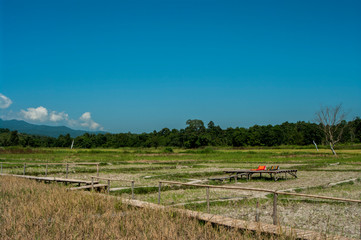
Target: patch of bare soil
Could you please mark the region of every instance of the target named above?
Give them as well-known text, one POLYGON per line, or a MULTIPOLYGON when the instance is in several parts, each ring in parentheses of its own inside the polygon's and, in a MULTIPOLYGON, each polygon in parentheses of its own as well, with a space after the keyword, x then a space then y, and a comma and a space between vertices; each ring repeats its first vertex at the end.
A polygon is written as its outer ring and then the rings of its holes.
MULTIPOLYGON (((195 162, 200 160, 190 159, 173 160, 172 161, 168 160, 152 160, 142 159, 140 160, 128 161, 125 163, 149 163, 147 164, 152 163, 173 163, 175 164, 185 162, 195 162)), ((149 154, 148 156, 150 156, 149 154)))
POLYGON ((270 158, 291 158, 300 157, 304 158, 306 157, 308 158, 317 156, 318 157, 331 157, 334 155, 330 154, 316 154, 318 155, 312 154, 288 154, 290 155, 286 155, 274 156, 270 158))
POLYGON ((141 154, 134 154, 137 156, 183 156, 190 155, 192 154, 182 153, 143 153, 141 154))
MULTIPOLYGON (((311 230, 350 237, 359 237, 360 231, 360 226, 361 210, 357 204, 344 205, 336 204, 318 203, 318 204, 294 202, 290 202, 288 203, 282 203, 278 204, 278 217, 280 225, 289 226, 294 228, 311 230)), ((247 205, 236 209, 232 208, 228 208, 221 206, 212 206, 211 211, 214 213, 220 213, 226 216, 246 220, 254 221, 256 213, 256 206, 251 207, 247 205)), ((259 209, 261 222, 272 224, 273 221, 272 216, 273 209, 272 204, 267 203, 265 204, 261 204, 259 209)))

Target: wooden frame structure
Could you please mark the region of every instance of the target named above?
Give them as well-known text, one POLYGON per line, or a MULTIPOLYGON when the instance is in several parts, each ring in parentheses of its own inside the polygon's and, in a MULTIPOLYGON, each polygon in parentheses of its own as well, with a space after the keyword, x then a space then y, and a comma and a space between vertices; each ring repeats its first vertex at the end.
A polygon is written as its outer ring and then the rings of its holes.
POLYGON ((272 180, 272 178, 276 181, 283 175, 285 179, 287 178, 287 174, 297 178, 297 171, 296 169, 292 169, 264 170, 245 170, 242 169, 238 170, 230 170, 224 171, 225 173, 230 174, 229 176, 212 178, 208 178, 211 180, 218 180, 223 181, 229 179, 231 182, 231 179, 235 179, 236 183, 238 178, 239 179, 243 177, 244 177, 248 180, 252 180, 252 175, 256 174, 262 177, 262 174, 268 174, 272 180))
POLYGON ((244 187, 225 186, 209 185, 197 184, 185 183, 170 181, 159 181, 158 204, 162 203, 161 202, 161 189, 162 183, 174 185, 180 185, 189 186, 202 187, 208 189, 206 190, 207 200, 207 209, 209 213, 209 189, 212 188, 222 189, 235 190, 241 190, 261 192, 272 193, 273 195, 273 215, 272 213, 273 220, 273 224, 276 225, 278 224, 277 203, 278 195, 287 195, 304 197, 322 199, 339 201, 356 203, 360 204, 361 200, 348 199, 324 196, 305 194, 286 192, 278 191, 267 189, 252 188, 244 187))

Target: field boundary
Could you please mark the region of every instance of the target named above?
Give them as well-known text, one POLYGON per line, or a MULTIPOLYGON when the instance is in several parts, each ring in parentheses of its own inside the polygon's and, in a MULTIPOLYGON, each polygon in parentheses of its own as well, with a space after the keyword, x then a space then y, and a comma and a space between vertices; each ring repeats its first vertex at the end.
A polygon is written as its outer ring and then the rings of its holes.
POLYGON ((164 184, 179 185, 199 187, 206 188, 207 210, 208 214, 210 211, 210 206, 209 189, 212 188, 220 189, 237 190, 251 191, 264 192, 273 194, 273 211, 272 215, 273 221, 273 225, 278 225, 278 216, 277 209, 278 195, 287 195, 304 197, 330 200, 348 202, 356 203, 360 204, 361 200, 348 199, 324 196, 306 194, 296 193, 285 192, 266 189, 252 188, 243 187, 225 186, 221 186, 198 184, 194 184, 178 182, 170 181, 159 181, 158 192, 158 205, 162 204, 161 203, 161 191, 162 183, 164 184))
POLYGON ((141 208, 146 208, 150 209, 159 210, 172 209, 172 211, 178 212, 184 214, 188 217, 197 219, 198 220, 221 226, 238 229, 244 231, 261 232, 266 234, 277 235, 285 235, 299 239, 309 240, 320 239, 347 240, 354 239, 335 235, 326 235, 318 232, 307 230, 296 229, 289 227, 277 225, 267 224, 265 223, 248 221, 231 218, 228 217, 195 211, 190 210, 182 209, 145 202, 139 200, 135 200, 125 199, 118 197, 122 202, 131 206, 141 208))

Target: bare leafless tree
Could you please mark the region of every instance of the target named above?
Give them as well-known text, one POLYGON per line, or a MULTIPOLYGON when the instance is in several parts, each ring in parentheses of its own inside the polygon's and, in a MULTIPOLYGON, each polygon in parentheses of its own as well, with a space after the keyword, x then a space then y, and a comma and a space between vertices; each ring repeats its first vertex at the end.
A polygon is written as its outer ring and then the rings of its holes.
POLYGON ((335 107, 323 107, 317 112, 316 113, 316 117, 315 121, 319 124, 325 135, 326 141, 326 142, 330 144, 330 147, 334 155, 337 155, 334 149, 336 143, 338 143, 341 139, 345 125, 343 122, 344 121, 347 114, 343 111, 342 106, 342 104, 340 104, 335 107))

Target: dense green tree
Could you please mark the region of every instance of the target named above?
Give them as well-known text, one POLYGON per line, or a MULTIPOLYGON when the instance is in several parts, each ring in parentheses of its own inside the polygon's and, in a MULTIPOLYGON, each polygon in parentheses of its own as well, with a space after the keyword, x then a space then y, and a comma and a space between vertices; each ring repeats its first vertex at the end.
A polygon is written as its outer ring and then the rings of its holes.
POLYGON ((11 131, 9 138, 8 143, 10 146, 15 146, 19 145, 19 140, 18 131, 11 131))
MULTIPOLYGON (((263 126, 255 125, 249 128, 231 128, 223 129, 212 121, 207 124, 207 128, 205 128, 203 121, 195 119, 186 121, 187 127, 181 130, 164 128, 157 132, 135 134, 129 133, 109 134, 92 134, 86 133, 75 138, 74 148, 102 148, 139 147, 173 147, 196 148, 208 146, 231 146, 235 147, 256 146, 302 145, 309 145, 314 141, 318 144, 325 143, 325 136, 318 124, 301 121, 294 123, 285 122, 280 125, 271 125, 263 126)), ((24 147, 70 147, 73 139, 68 135, 61 135, 57 138, 24 134, 21 134, 16 131, 10 131, 7 129, 0 129, 0 146, 15 146, 20 145, 24 147)), ((351 121, 340 121, 341 126, 344 131, 342 141, 344 143, 352 142, 361 143, 361 119, 358 117, 351 121)))

